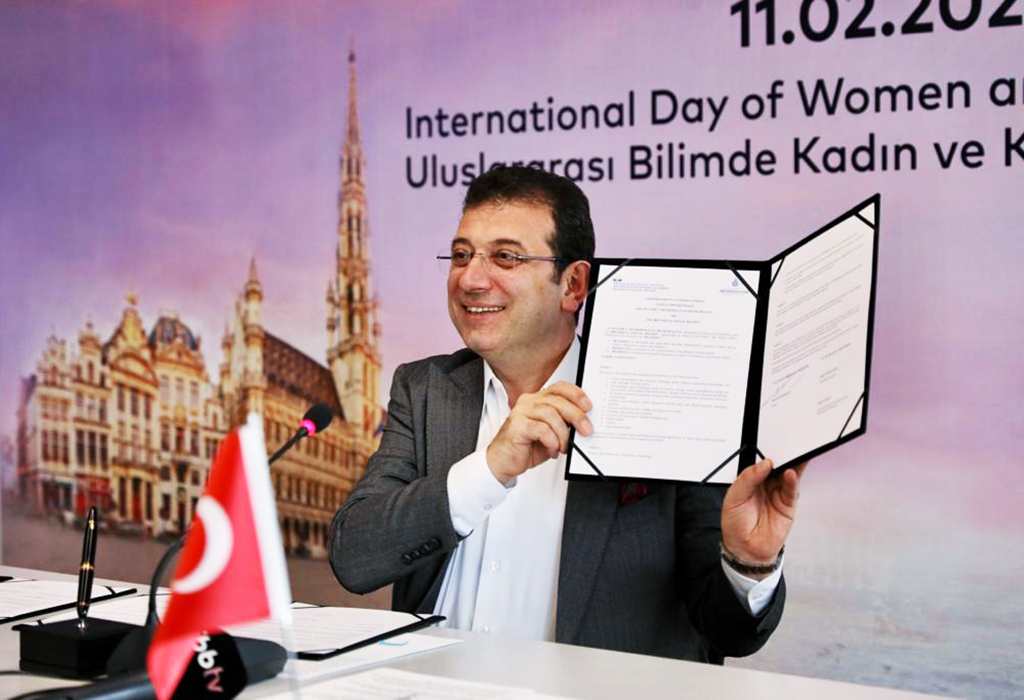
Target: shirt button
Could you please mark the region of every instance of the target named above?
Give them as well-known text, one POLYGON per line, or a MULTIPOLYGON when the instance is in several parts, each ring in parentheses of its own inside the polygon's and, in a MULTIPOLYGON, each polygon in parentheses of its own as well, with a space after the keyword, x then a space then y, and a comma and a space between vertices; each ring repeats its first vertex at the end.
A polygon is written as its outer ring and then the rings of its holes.
POLYGON ((500 568, 500 562, 496 561, 492 561, 490 567, 492 571, 498 571, 500 568))
POLYGON ((484 625, 481 629, 481 632, 485 633, 489 633, 490 629, 488 625, 484 625))
POLYGON ((491 510, 492 506, 491 504, 487 503, 488 504, 484 504, 483 508, 486 512, 487 511, 491 510))

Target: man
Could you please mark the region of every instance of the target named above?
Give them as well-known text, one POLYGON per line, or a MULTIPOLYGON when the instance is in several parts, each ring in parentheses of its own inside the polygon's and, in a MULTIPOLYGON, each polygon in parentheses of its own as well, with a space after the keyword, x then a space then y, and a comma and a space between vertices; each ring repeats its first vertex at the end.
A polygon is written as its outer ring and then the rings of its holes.
POLYGON ((586 415, 592 402, 574 383, 578 363, 577 316, 586 295, 594 238, 587 199, 572 181, 529 167, 492 168, 469 185, 457 234, 451 244, 448 290, 449 315, 467 347, 453 355, 432 357, 398 367, 393 381, 387 428, 367 470, 332 522, 330 560, 338 580, 349 590, 362 594, 393 582, 394 609, 443 614, 454 627, 634 652, 721 663, 724 656, 748 655, 762 646, 780 619, 785 592, 780 569, 782 547, 792 523, 802 467, 769 480, 770 462, 744 470, 725 495, 721 487, 689 484, 620 484, 564 481, 564 463, 570 424, 585 435, 594 431, 586 415))

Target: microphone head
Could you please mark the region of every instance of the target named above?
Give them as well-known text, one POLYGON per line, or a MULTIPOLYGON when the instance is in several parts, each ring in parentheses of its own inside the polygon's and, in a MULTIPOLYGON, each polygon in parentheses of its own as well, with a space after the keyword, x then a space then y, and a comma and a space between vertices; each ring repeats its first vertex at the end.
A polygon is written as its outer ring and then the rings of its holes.
POLYGON ((308 435, 313 435, 326 429, 331 423, 333 416, 333 411, 326 403, 317 403, 310 408, 304 415, 300 425, 307 430, 308 435))

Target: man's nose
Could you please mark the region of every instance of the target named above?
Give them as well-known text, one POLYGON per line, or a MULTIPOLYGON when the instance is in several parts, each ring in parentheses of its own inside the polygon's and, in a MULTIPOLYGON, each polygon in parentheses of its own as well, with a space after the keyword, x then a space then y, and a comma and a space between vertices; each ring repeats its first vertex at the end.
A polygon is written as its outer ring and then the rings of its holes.
POLYGON ((468 265, 460 270, 460 274, 459 283, 461 288, 465 290, 475 290, 489 287, 491 283, 491 278, 488 265, 483 254, 477 254, 471 258, 468 265))

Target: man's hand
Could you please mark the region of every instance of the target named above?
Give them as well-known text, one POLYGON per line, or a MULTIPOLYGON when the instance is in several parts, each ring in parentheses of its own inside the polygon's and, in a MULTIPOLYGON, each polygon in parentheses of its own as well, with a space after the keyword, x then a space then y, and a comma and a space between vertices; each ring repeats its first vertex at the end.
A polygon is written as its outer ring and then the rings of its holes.
POLYGON ((569 423, 583 435, 590 435, 594 429, 584 413, 592 408, 592 403, 580 388, 565 382, 559 382, 539 392, 520 396, 508 417, 487 449, 487 463, 495 477, 503 484, 532 468, 568 450, 569 423))
POLYGON ((776 560, 793 524, 799 492, 799 483, 807 463, 786 471, 777 478, 768 479, 772 469, 772 462, 766 459, 746 469, 739 475, 726 494, 722 509, 721 523, 723 544, 732 555, 746 563, 762 565, 770 565, 776 560))

